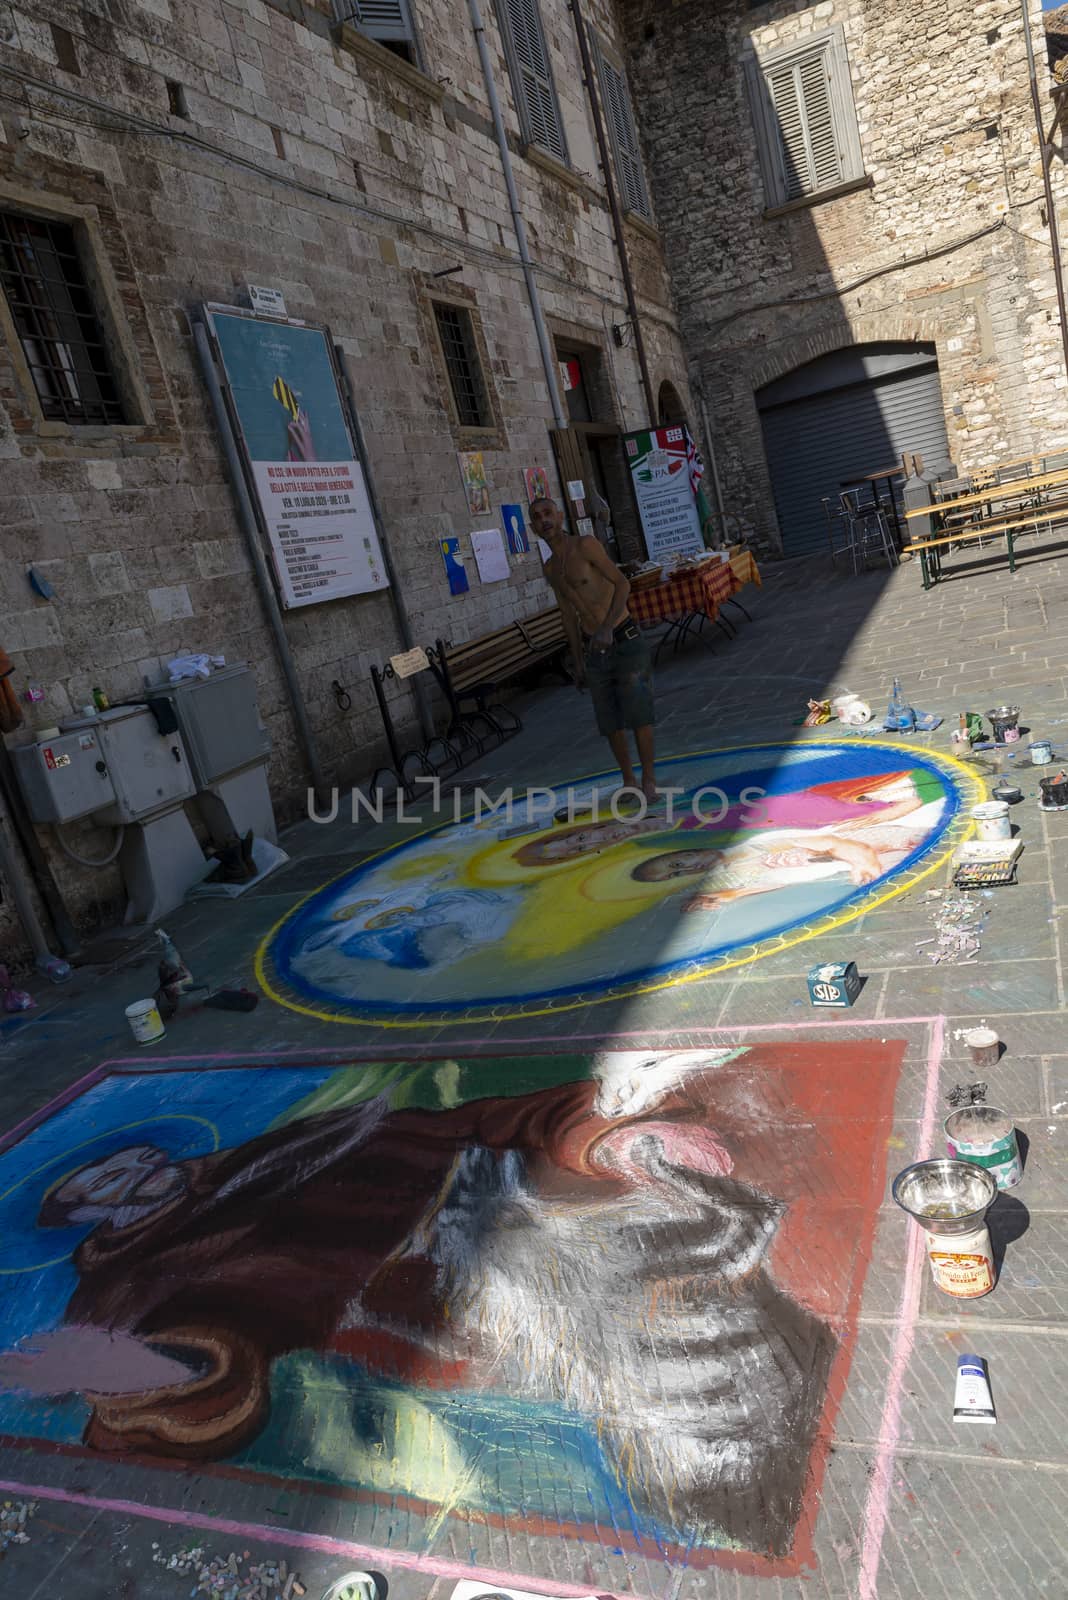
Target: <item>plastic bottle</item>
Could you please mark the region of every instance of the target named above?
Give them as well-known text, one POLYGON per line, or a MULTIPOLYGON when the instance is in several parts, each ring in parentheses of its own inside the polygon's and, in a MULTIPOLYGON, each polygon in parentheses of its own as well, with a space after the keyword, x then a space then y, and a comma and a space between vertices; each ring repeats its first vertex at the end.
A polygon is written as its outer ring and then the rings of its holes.
POLYGON ((896 676, 893 681, 893 686, 886 719, 886 725, 889 730, 910 731, 915 727, 915 712, 904 697, 899 680, 896 676))

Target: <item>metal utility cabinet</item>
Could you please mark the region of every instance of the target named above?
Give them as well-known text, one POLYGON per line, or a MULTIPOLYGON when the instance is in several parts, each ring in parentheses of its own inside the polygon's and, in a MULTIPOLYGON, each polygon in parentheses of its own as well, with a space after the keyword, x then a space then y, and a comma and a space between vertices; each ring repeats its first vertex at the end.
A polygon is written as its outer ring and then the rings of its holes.
POLYGON ((277 831, 267 778, 267 765, 272 743, 257 710, 255 677, 248 663, 236 663, 213 671, 209 677, 147 685, 147 694, 171 702, 187 750, 196 787, 198 808, 215 843, 251 832, 276 844, 277 831))

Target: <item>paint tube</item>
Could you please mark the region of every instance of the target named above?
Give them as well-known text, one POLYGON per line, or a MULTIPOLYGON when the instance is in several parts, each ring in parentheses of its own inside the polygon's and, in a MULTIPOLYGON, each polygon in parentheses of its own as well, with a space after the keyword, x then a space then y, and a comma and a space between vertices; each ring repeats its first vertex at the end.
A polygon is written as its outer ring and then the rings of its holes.
POLYGON ((997 1422, 984 1362, 977 1355, 965 1354, 958 1358, 954 1405, 954 1422, 993 1424, 997 1422))

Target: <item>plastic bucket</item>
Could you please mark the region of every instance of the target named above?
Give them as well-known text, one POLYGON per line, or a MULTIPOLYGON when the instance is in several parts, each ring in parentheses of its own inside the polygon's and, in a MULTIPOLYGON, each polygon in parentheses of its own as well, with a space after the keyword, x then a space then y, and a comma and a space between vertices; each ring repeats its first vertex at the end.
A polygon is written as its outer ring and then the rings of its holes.
POLYGON ((1031 763, 1036 766, 1051 764, 1053 759, 1052 742, 1047 739, 1033 741, 1030 746, 1031 763))
POLYGON ((149 1044, 165 1037, 165 1029, 155 1000, 140 1000, 126 1007, 125 1014, 132 1033, 138 1044, 149 1044))
POLYGON ((985 841, 1003 841, 1011 839, 1012 833, 1007 801, 993 800, 974 806, 971 814, 976 826, 978 839, 985 841))

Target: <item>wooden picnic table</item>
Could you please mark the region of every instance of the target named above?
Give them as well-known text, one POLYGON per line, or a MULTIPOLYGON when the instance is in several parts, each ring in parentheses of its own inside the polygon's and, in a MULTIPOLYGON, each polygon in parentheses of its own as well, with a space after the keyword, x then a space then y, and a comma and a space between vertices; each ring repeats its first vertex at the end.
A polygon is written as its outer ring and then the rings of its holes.
POLYGON ((1005 537, 1010 573, 1015 573, 1015 538, 1017 534, 1037 528, 1039 523, 1068 520, 1068 468, 1004 484, 992 484, 982 490, 915 508, 905 513, 906 520, 922 516, 937 520, 940 531, 932 536, 912 542, 904 548, 919 555, 924 590, 928 590, 942 575, 942 554, 949 547, 984 537, 1005 537), (956 520, 958 514, 978 507, 988 507, 986 515, 965 516, 963 520, 956 520), (992 509, 995 502, 1002 502, 1003 509, 997 512, 992 509), (1025 502, 1010 508, 1007 502, 1025 502))

